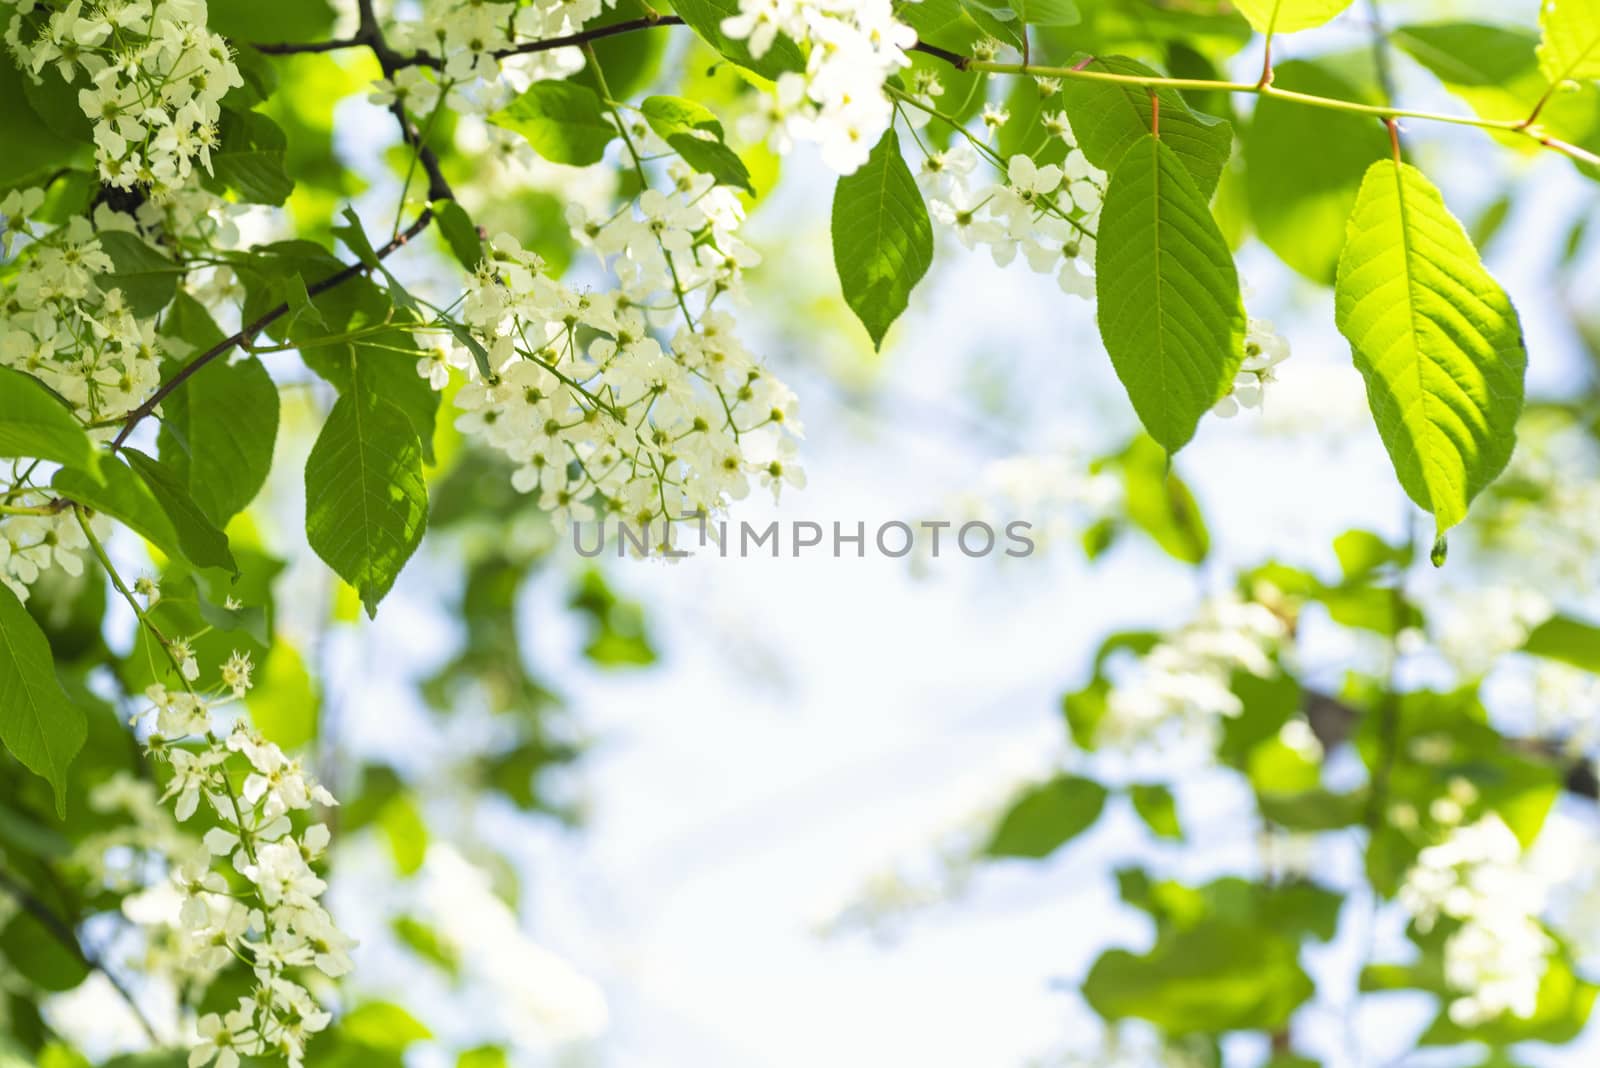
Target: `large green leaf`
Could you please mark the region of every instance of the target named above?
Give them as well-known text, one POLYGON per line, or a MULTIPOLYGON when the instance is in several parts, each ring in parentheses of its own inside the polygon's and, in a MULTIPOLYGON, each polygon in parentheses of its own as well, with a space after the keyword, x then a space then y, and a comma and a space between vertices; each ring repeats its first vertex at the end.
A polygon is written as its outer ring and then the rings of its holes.
POLYGON ((804 70, 805 61, 797 45, 782 33, 774 39, 769 49, 759 58, 753 57, 744 41, 728 37, 721 29, 723 20, 739 14, 739 0, 673 0, 673 6, 679 15, 696 33, 729 60, 768 79, 775 79, 784 72, 804 70))
POLYGON ((31 376, 9 368, 0 368, 0 457, 40 459, 93 470, 96 463, 96 450, 83 427, 67 407, 31 376))
MULTIPOLYGON (((1061 87, 1063 103, 1078 144, 1091 163, 1108 172, 1115 169, 1129 149, 1152 131, 1151 93, 1144 86, 1084 79, 1067 79, 1061 87)), ((1195 111, 1178 92, 1166 89, 1158 91, 1160 139, 1179 157, 1207 202, 1215 190, 1232 148, 1232 126, 1227 121, 1195 111)), ((1109 56, 1089 62, 1084 69, 1124 75, 1155 76, 1157 71, 1124 56, 1109 56)))
POLYGON ((1290 33, 1317 27, 1328 22, 1350 5, 1351 0, 1235 0, 1234 5, 1259 33, 1290 33))
POLYGON ((1062 775, 1027 789, 1014 803, 1002 819, 987 847, 988 855, 998 857, 1043 858, 1088 829, 1099 817, 1107 796, 1107 789, 1097 782, 1077 776, 1062 775))
POLYGON ((371 617, 423 537, 427 519, 427 495, 421 472, 422 452, 416 433, 404 412, 382 398, 354 390, 338 399, 311 451, 305 468, 307 535, 310 544, 320 557, 358 592, 371 617))
POLYGON ((101 232, 98 236, 102 248, 113 261, 113 270, 97 279, 103 289, 119 288, 131 310, 141 317, 152 317, 169 302, 175 293, 178 279, 183 270, 135 234, 116 230, 101 232))
POLYGON ((504 108, 490 115, 489 120, 524 137, 539 155, 554 162, 582 166, 597 163, 602 159, 607 146, 617 133, 596 93, 584 86, 562 81, 537 81, 504 108))
POLYGON ((1449 90, 1464 99, 1482 117, 1496 119, 1521 119, 1528 114, 1546 86, 1536 55, 1537 37, 1520 27, 1459 22, 1406 25, 1391 32, 1390 40, 1436 76, 1449 90))
POLYGON ((71 702, 55 675, 49 644, 42 631, 9 587, 0 582, 0 741, 23 765, 48 781, 54 790, 57 813, 64 816, 68 766, 83 743, 88 729, 83 711, 71 702))
MULTIPOLYGON (((279 399, 277 389, 260 361, 251 356, 234 363, 214 359, 165 398, 158 444, 161 460, 211 521, 221 527, 251 502, 264 484, 272 461, 279 424, 279 399)), ((182 339, 199 354, 221 341, 223 335, 197 301, 181 293, 162 329, 182 339)))
POLYGON ((1164 120, 1161 140, 1147 135, 1129 149, 1111 177, 1099 225, 1096 258, 1098 314, 1101 335, 1118 375, 1148 433, 1171 454, 1192 438, 1199 420, 1229 388, 1242 361, 1245 319, 1231 253, 1202 195, 1174 150, 1166 146, 1164 120))
MULTIPOLYGON (((1332 285, 1344 240, 1345 227, 1367 166, 1386 152, 1389 143, 1381 125, 1362 115, 1307 107, 1268 96, 1260 99, 1243 140, 1247 162, 1246 191, 1252 220, 1260 237, 1285 263, 1317 284, 1332 285)), ((1312 61, 1290 60, 1275 67, 1274 84, 1285 89, 1347 100, 1357 100, 1361 93, 1332 68, 1312 61)))
POLYGON ((888 328, 906 308, 911 290, 926 272, 932 261, 932 228, 920 190, 901 153, 897 136, 892 128, 885 133, 858 171, 837 180, 832 211, 832 238, 835 263, 844 297, 872 338, 875 347, 880 347, 888 328))
POLYGON ((1540 12, 1541 41, 1538 52, 1541 68, 1553 85, 1568 80, 1584 81, 1600 78, 1600 0, 1543 0, 1540 12))
POLYGON ((1106 951, 1095 964, 1083 984, 1083 996, 1099 1014, 1109 1020, 1135 1017, 1151 1021, 1169 1035, 1246 1030, 1275 1031, 1313 992, 1313 985, 1299 965, 1297 943, 1263 927, 1210 919, 1160 939, 1150 953, 1140 956, 1121 950, 1106 951))
POLYGON ((1355 362, 1366 381, 1370 408, 1403 488, 1417 504, 1433 514, 1440 533, 1461 521, 1473 497, 1505 467, 1514 446, 1516 421, 1522 409, 1526 356, 1517 316, 1506 294, 1483 267, 1476 250, 1429 180, 1412 166, 1383 159, 1370 167, 1361 187, 1336 276, 1336 323, 1352 346, 1355 362))

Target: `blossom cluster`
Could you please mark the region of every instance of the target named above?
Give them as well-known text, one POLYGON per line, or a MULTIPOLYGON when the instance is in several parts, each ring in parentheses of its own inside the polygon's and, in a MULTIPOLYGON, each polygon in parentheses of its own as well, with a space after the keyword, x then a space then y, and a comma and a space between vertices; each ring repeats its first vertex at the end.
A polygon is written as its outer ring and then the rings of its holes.
MULTIPOLYGON (((1050 112, 1042 119, 1049 133, 1067 144, 1064 162, 1039 164, 1028 155, 1011 155, 998 182, 983 184, 972 181, 980 156, 965 139, 944 150, 926 152, 917 179, 929 198, 929 213, 942 224, 951 227, 967 249, 986 246, 997 265, 1006 267, 1020 254, 1034 272, 1055 274, 1062 291, 1091 300, 1094 294, 1095 233, 1106 184, 1106 174, 1092 165, 1076 144, 1065 113, 1050 112)), ((993 109, 985 113, 987 122, 996 129, 1010 119, 1005 112, 993 109)))
POLYGON ((1229 391, 1213 408, 1213 413, 1226 418, 1238 414, 1242 409, 1262 409, 1266 385, 1275 380, 1275 367, 1290 356, 1288 339, 1277 333, 1271 321, 1253 318, 1248 319, 1244 345, 1244 359, 1229 391))
POLYGON ((505 105, 514 95, 536 80, 567 77, 582 68, 582 53, 574 46, 519 54, 513 51, 519 41, 542 41, 574 34, 616 0, 539 0, 517 5, 486 4, 476 0, 455 2, 424 4, 419 19, 397 22, 387 33, 388 42, 401 54, 427 56, 438 65, 415 64, 402 67, 377 82, 371 101, 386 107, 398 101, 413 115, 429 116, 444 96, 451 108, 461 113, 484 114, 505 105))
POLYGON ((767 57, 780 34, 804 47, 807 56, 804 71, 781 72, 763 118, 771 147, 783 154, 798 140, 818 144, 824 164, 841 174, 853 173, 865 160, 893 119, 894 108, 884 88, 889 78, 910 63, 905 51, 917 42, 915 30, 895 19, 891 0, 740 0, 738 12, 722 20, 721 31, 731 39, 744 41, 753 58, 767 57))
POLYGON ((185 184, 197 162, 209 172, 211 151, 219 144, 220 101, 229 90, 244 83, 226 40, 207 29, 206 0, 111 0, 87 5, 76 0, 53 12, 31 0, 20 0, 6 31, 6 42, 22 68, 37 81, 54 76, 79 87, 78 106, 91 122, 101 178, 108 184, 123 189, 142 187, 160 195, 185 184))
POLYGON ((197 1024, 199 1039, 188 1060, 192 1068, 215 1061, 219 1068, 236 1068, 241 1055, 278 1055, 299 1068, 308 1038, 332 1019, 295 976, 308 968, 334 978, 350 971, 353 941, 338 928, 318 899, 327 887, 312 867, 329 845, 328 827, 295 815, 337 803, 296 761, 241 720, 219 734, 214 710, 242 698, 251 687, 252 666, 248 656, 236 653, 222 666, 220 685, 202 693, 191 686, 201 673, 186 645, 172 645, 185 684, 177 691, 155 684, 146 691, 146 751, 172 771, 160 801, 170 802, 179 823, 193 819, 204 801, 215 821, 199 848, 173 856, 170 878, 177 919, 174 934, 186 971, 212 975, 236 957, 250 964, 256 986, 228 1013, 202 1015, 197 1024))
MULTIPOLYGON (((6 252, 19 234, 32 238, 10 269, 0 313, 0 364, 36 377, 70 403, 87 423, 112 421, 138 406, 160 383, 161 343, 154 318, 141 318, 132 311, 120 288, 104 288, 105 274, 113 269, 113 261, 104 249, 95 223, 80 215, 46 232, 31 218, 44 201, 42 189, 14 190, 0 201, 0 215, 5 216, 6 252)), ((96 214, 99 220, 121 216, 107 209, 96 214)))
POLYGON ((1137 672, 1114 687, 1108 698, 1107 712, 1097 728, 1099 742, 1131 751, 1175 736, 1198 738, 1208 749, 1213 745, 1220 720, 1241 714, 1244 706, 1231 687, 1232 674, 1242 670, 1258 677, 1269 677, 1277 671, 1274 655, 1289 634, 1285 622, 1265 606, 1228 593, 1207 600, 1192 621, 1154 646, 1140 661, 1137 672))
POLYGON ((1446 839, 1421 851, 1397 895, 1420 931, 1428 932, 1444 917, 1457 925, 1444 942, 1445 981, 1457 994, 1448 1007, 1449 1018, 1463 1026, 1472 1026, 1508 1013, 1525 1018, 1535 1013, 1540 984, 1554 943, 1538 919, 1545 902, 1545 884, 1522 863, 1522 849, 1514 833, 1493 811, 1471 824, 1459 825, 1463 808, 1476 800, 1476 790, 1464 780, 1457 780, 1431 814, 1450 829, 1446 839))
MULTIPOLYGON (((48 492, 23 485, 0 492, 0 504, 19 510, 36 509, 40 514, 0 514, 0 581, 21 601, 28 600, 30 588, 45 571, 56 568, 75 579, 83 574, 82 552, 90 546, 75 514, 69 510, 57 510, 50 506, 48 492)), ((103 532, 109 529, 109 522, 97 516, 93 521, 103 532)))
POLYGON ((754 478, 778 492, 784 484, 803 485, 803 475, 791 459, 800 430, 793 393, 758 364, 733 332, 733 319, 713 302, 740 288, 742 272, 759 259, 734 233, 743 211, 732 190, 676 165, 670 191, 648 189, 609 218, 594 218, 575 206, 569 216, 576 239, 594 252, 619 282, 617 289, 595 293, 552 278, 540 258, 508 235, 498 235, 468 287, 460 315, 483 349, 491 375, 483 375, 470 352, 432 352, 417 370, 442 390, 456 368, 471 379, 457 393, 458 429, 504 454, 517 465, 512 482, 562 521, 614 517, 645 530, 698 513, 713 514, 747 495, 754 478))

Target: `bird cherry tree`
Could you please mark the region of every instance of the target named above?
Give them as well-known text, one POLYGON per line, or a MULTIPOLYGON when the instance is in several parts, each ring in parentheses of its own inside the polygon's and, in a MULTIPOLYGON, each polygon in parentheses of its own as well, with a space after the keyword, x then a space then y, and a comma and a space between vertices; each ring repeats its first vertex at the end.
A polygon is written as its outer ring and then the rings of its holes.
MULTIPOLYGON (((342 1000, 354 943, 325 908, 330 841, 371 824, 391 836, 402 871, 415 869, 415 802, 386 768, 338 778, 306 712, 307 670, 278 625, 277 574, 250 511, 273 472, 287 400, 311 376, 335 395, 303 460, 304 543, 372 617, 428 531, 478 530, 462 610, 471 636, 429 698, 446 706, 464 685, 509 708, 538 705, 541 685, 520 666, 508 590, 538 561, 492 541, 531 508, 557 524, 610 520, 653 531, 666 548, 683 517, 727 514, 754 490, 802 486, 800 402, 738 332, 747 272, 784 253, 741 236, 792 156, 835 176, 830 230, 840 296, 879 347, 944 246, 1056 277, 1064 301, 1091 301, 1105 351, 1146 434, 1095 467, 1123 488, 1085 537, 1092 556, 1116 530, 1139 527, 1180 560, 1205 559, 1205 523, 1170 464, 1204 419, 1258 408, 1290 343, 1248 308, 1234 257, 1245 225, 1293 273, 1326 288, 1399 484, 1434 526, 1407 545, 1352 531, 1338 543, 1339 576, 1264 562, 1177 632, 1114 634, 1064 711, 1078 763, 1021 794, 972 854, 1042 858, 1089 827, 1112 796, 1126 796, 1158 838, 1184 837, 1165 781, 1090 774, 1097 755, 1196 750, 1249 783, 1266 839, 1358 836, 1368 897, 1408 915, 1413 959, 1369 962, 1356 995, 1406 987, 1436 994, 1442 1009, 1422 1044, 1568 1042, 1583 1028, 1595 991, 1523 861, 1558 793, 1595 798, 1586 737, 1502 732, 1485 713, 1471 665, 1444 687, 1405 686, 1399 664, 1426 654, 1427 618, 1410 590, 1417 555, 1445 564, 1448 532, 1485 496, 1474 559, 1506 550, 1505 530, 1596 513, 1563 482, 1562 450, 1588 433, 1578 397, 1520 453, 1527 354, 1516 310, 1436 185, 1416 162, 1441 127, 1476 128, 1483 153, 1557 156, 1600 177, 1600 7, 1592 0, 1544 0, 1536 27, 1467 22, 1372 23, 1370 51, 1330 54, 1317 43, 1350 0, 1014 0, 613 0, 357 0, 7 0, 5 13, 0 360, 0 932, 7 1055, 57 1066, 89 1063, 40 1006, 95 974, 128 1002, 152 1053, 117 1063, 395 1063, 420 1026, 399 1007, 342 1000), (1296 650, 1305 616, 1382 639, 1380 663, 1331 681, 1296 650), (383 154, 394 210, 356 212, 350 146, 383 154), (1401 107, 1391 66, 1410 62, 1459 100, 1448 112, 1401 107), (588 188, 505 184, 513 169, 593 176, 588 188), (1364 781, 1335 789, 1322 772, 1339 751, 1356 752, 1364 781), (136 927, 139 954, 106 955, 96 944, 106 925, 136 927), (166 991, 162 1018, 145 1011, 151 983, 166 991)), ((1314 993, 1302 946, 1340 936, 1345 893, 1286 863, 1259 875, 1188 885, 1125 869, 1120 889, 1158 931, 1148 953, 1107 950, 1082 990, 1106 1021, 1147 1020, 1154 1045, 1102 1055, 1217 1066, 1226 1033, 1264 1035, 1275 1068, 1314 1064, 1292 1022, 1314 993)), ((1511 637, 1503 646, 1583 678, 1600 667, 1600 631, 1571 614, 1509 602, 1486 609, 1511 637)), ((491 788, 537 810, 536 772, 571 755, 533 719, 479 768, 491 788)), ((636 617, 595 577, 573 600, 596 626, 595 656, 648 660, 636 617)), ((428 931, 411 927, 418 953, 442 955, 428 931)))

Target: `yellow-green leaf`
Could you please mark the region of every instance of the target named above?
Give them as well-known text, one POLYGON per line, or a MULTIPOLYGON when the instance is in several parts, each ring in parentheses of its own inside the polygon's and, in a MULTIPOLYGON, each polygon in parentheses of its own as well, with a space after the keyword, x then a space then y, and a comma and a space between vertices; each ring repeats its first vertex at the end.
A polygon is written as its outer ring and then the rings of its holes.
POLYGON ((1462 225, 1450 214, 1436 188, 1414 167, 1383 159, 1369 167, 1350 220, 1336 280, 1336 320, 1365 379, 1370 407, 1403 488, 1417 504, 1433 514, 1440 533, 1461 521, 1471 500, 1505 467, 1514 446, 1516 422, 1522 408, 1526 355, 1517 316, 1507 295, 1484 268, 1462 225))
POLYGON ((1538 53, 1541 67, 1552 84, 1568 80, 1583 80, 1600 79, 1600 0, 1543 0, 1539 18, 1542 35, 1538 53))
POLYGON ((1321 26, 1334 18, 1350 5, 1351 0, 1235 0, 1234 5, 1258 32, 1274 34, 1290 33, 1321 26))

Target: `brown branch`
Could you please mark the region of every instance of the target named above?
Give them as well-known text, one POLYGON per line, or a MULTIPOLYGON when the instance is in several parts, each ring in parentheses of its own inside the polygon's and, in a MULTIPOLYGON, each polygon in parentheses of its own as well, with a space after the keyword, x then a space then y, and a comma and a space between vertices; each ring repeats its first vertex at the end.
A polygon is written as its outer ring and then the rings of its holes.
POLYGON ((254 43, 250 46, 260 53, 271 55, 288 55, 330 52, 363 45, 365 41, 358 37, 353 37, 317 42, 254 43))
MULTIPOLYGON (((207 364, 231 351, 236 346, 247 342, 291 310, 286 301, 271 309, 252 322, 191 360, 157 389, 151 397, 124 417, 122 428, 109 447, 114 452, 122 446, 139 422, 150 415, 167 397, 207 364)), ((432 209, 425 209, 407 229, 376 251, 377 259, 382 260, 420 234, 432 220, 432 209)), ((310 299, 368 271, 366 264, 358 262, 346 266, 338 272, 306 287, 307 295, 310 299)))
POLYGON ((22 909, 35 918, 39 924, 83 965, 102 974, 126 1003, 152 1044, 157 1046, 161 1045, 161 1039, 151 1022, 121 980, 97 956, 86 949, 69 923, 58 915, 22 883, 4 870, 0 868, 0 889, 16 898, 22 909))

